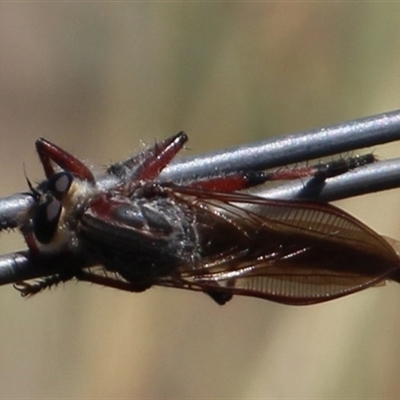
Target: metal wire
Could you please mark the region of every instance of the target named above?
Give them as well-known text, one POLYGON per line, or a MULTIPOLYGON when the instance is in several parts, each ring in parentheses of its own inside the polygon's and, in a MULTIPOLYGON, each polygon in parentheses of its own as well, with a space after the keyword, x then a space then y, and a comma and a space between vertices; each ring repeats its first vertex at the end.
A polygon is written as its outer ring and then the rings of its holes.
POLYGON ((395 141, 400 139, 400 110, 394 111, 331 126, 279 137, 257 142, 229 148, 202 155, 184 158, 174 161, 161 173, 160 178, 176 182, 186 180, 195 177, 202 177, 212 174, 239 171, 258 171, 327 156, 395 141))

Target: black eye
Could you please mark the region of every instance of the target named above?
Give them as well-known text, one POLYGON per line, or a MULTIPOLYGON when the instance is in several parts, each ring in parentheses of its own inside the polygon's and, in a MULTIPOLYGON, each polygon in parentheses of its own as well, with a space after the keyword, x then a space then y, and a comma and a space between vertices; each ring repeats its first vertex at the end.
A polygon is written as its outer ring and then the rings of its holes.
POLYGON ((63 172, 56 173, 48 179, 46 186, 47 190, 53 194, 55 198, 61 200, 64 194, 67 193, 71 185, 73 178, 72 174, 68 172, 63 171, 63 172))
POLYGON ((49 243, 52 240, 57 229, 57 227, 62 208, 61 203, 57 200, 53 198, 50 198, 43 203, 38 205, 35 216, 33 218, 33 228, 34 234, 36 238, 40 243, 45 244, 49 243))

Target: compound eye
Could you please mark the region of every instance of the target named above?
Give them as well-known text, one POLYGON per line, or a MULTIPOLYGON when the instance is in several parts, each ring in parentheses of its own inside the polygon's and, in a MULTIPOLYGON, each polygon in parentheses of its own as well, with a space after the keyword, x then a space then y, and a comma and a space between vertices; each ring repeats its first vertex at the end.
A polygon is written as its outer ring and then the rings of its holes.
POLYGON ((39 204, 35 214, 33 218, 33 231, 36 238, 40 243, 45 244, 50 243, 54 236, 56 232, 58 224, 62 209, 61 203, 57 199, 51 198, 40 204, 39 204))
POLYGON ((70 173, 64 171, 56 173, 52 176, 51 176, 47 182, 47 190, 53 194, 56 199, 61 200, 63 196, 67 193, 71 185, 74 176, 70 173))

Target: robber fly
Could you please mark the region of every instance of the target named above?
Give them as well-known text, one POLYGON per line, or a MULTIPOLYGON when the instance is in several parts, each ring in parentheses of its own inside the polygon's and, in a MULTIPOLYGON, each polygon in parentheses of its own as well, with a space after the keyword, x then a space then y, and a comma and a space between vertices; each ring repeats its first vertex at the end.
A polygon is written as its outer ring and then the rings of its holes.
MULTIPOLYGON (((73 278, 132 292, 141 292, 154 285, 200 291, 210 295, 218 304, 224 304, 234 295, 252 296, 292 305, 313 304, 337 298, 377 284, 388 279, 400 281, 400 258, 386 240, 362 223, 343 211, 327 203, 297 201, 269 200, 237 191, 266 181, 272 175, 260 172, 224 174, 201 179, 188 179, 183 183, 158 181, 157 177, 184 145, 187 139, 186 133, 180 132, 131 158, 108 168, 106 175, 113 178, 112 183, 107 185, 101 184, 88 167, 72 155, 44 139, 38 139, 36 146, 47 179, 36 187, 28 182, 35 205, 20 217, 19 227, 33 256, 39 262, 44 255, 51 255, 60 266, 54 274, 33 283, 20 282, 15 286, 25 296, 33 295, 45 288, 73 278)), ((333 168, 317 169, 313 175, 329 176, 333 168)))

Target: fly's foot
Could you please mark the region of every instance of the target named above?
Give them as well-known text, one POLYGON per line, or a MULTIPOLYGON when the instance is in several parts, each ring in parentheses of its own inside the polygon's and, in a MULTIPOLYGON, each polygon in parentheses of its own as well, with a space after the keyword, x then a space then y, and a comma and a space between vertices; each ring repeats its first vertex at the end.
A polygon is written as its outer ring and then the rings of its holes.
POLYGON ((19 291, 21 296, 24 297, 30 297, 40 292, 43 288, 41 282, 43 281, 37 281, 31 284, 24 281, 14 283, 13 287, 18 291, 19 291))
POLYGON ((15 289, 19 291, 22 297, 30 297, 40 292, 45 289, 53 286, 57 286, 59 283, 67 281, 73 278, 75 276, 70 272, 66 272, 61 274, 55 274, 33 282, 34 283, 29 283, 22 281, 17 283, 13 285, 15 289))

